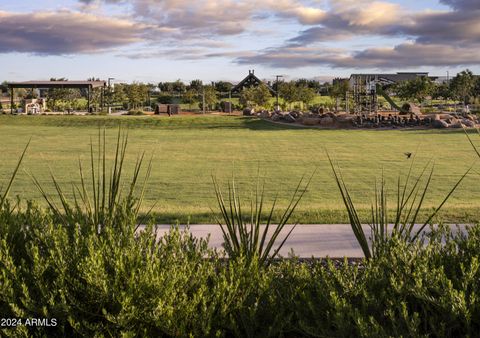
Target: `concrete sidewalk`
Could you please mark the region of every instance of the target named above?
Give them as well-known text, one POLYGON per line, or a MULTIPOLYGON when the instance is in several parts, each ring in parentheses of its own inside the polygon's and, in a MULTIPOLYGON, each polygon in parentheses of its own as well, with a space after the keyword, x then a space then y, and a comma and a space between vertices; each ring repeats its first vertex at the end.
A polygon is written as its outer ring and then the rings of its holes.
MULTIPOLYGON (((353 233, 350 225, 344 224, 299 224, 293 231, 281 250, 280 253, 285 258, 293 248, 295 254, 301 258, 322 257, 363 257, 362 251, 353 233)), ((222 248, 223 236, 219 226, 210 224, 196 224, 190 226, 190 232, 196 237, 206 238, 210 234, 209 247, 222 248)), ((161 236, 170 229, 170 225, 158 225, 158 236, 161 236)), ((292 227, 292 225, 286 225, 281 234, 278 243, 282 241, 284 237, 292 227)), ((368 237, 370 233, 370 226, 364 225, 364 230, 368 237)), ((465 225, 460 225, 461 231, 465 231, 465 225)), ((186 225, 180 225, 180 229, 184 229, 186 225)), ((456 225, 451 227, 456 230, 456 225)), ((274 229, 269 229, 270 234, 274 229)), ((414 227, 418 229, 419 225, 414 227)))

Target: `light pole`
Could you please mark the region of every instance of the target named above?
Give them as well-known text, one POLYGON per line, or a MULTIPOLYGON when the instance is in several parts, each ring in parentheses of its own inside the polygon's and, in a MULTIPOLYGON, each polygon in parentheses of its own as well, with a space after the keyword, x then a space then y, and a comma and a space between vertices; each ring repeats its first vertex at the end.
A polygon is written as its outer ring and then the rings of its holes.
POLYGON ((276 75, 276 107, 277 111, 281 110, 279 108, 279 78, 283 78, 283 76, 281 75, 276 75))

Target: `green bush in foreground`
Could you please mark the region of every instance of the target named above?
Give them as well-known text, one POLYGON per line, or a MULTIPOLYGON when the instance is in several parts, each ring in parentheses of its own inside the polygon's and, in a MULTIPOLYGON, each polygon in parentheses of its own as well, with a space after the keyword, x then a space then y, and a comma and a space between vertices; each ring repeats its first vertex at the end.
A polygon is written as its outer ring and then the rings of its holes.
POLYGON ((469 227, 467 235, 450 233, 448 229, 440 229, 413 245, 395 236, 381 248, 379 258, 354 265, 329 260, 304 263, 287 259, 261 269, 255 262, 248 264, 240 259, 230 261, 208 248, 206 241, 193 238, 189 233, 174 228, 157 242, 154 226, 132 237, 135 224, 126 222, 122 227, 106 228, 100 235, 94 232, 82 234, 80 230, 69 232, 66 227, 54 223, 54 216, 30 204, 14 215, 4 210, 0 213, 0 313, 7 318, 56 318, 57 327, 31 327, 3 328, 3 335, 15 337, 36 335, 57 336, 144 336, 148 337, 169 336, 181 337, 228 336, 249 337, 288 336, 477 336, 480 331, 480 226, 469 227))

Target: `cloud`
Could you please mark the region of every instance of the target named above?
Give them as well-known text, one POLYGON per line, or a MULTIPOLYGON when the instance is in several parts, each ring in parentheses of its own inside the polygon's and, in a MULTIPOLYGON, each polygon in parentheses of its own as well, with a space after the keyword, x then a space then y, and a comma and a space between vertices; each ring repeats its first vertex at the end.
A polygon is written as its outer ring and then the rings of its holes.
POLYGON ((187 35, 194 36, 201 34, 205 34, 232 35, 241 33, 245 30, 247 21, 253 8, 250 3, 239 2, 232 0, 228 0, 222 2, 207 0, 199 0, 194 2, 183 0, 166 0, 162 1, 148 0, 136 0, 132 2, 135 17, 152 24, 158 24, 162 26, 180 29, 187 35))
POLYGON ((387 2, 377 1, 372 2, 365 0, 336 0, 331 2, 331 9, 324 16, 319 25, 306 29, 289 41, 292 43, 305 44, 323 41, 333 41, 349 39, 356 36, 378 34, 386 34, 395 35, 400 33, 393 32, 397 27, 410 24, 413 22, 408 11, 397 4, 387 2))
POLYGON ((424 66, 443 66, 476 65, 480 64, 479 45, 472 49, 466 50, 460 47, 429 44, 406 43, 390 48, 370 48, 360 51, 349 52, 348 50, 317 47, 294 47, 270 48, 254 55, 238 57, 236 63, 244 65, 260 64, 276 68, 295 68, 317 66, 327 66, 337 68, 368 68, 387 69, 416 68, 424 66))
MULTIPOLYGON (((354 53, 351 60, 357 68, 365 67, 386 68, 418 67, 425 66, 455 66, 462 65, 464 66, 480 64, 480 56, 478 52, 480 45, 477 45, 476 48, 468 49, 452 45, 427 44, 413 43, 405 43, 391 48, 371 48, 360 52, 354 53)), ((345 64, 339 63, 339 66, 345 66, 345 64)))
POLYGON ((466 43, 478 43, 480 39, 480 10, 476 10, 480 7, 480 1, 475 0, 475 4, 467 0, 445 0, 445 2, 455 3, 466 7, 470 6, 469 10, 437 11, 412 12, 397 4, 382 2, 371 2, 364 0, 335 0, 331 10, 321 24, 302 31, 295 37, 290 39, 289 43, 300 44, 309 44, 318 42, 344 40, 360 36, 377 36, 413 39, 421 43, 451 43, 455 44, 466 43))
POLYGON ((455 9, 462 10, 480 10, 480 2, 477 0, 441 0, 440 2, 451 7, 455 9))
POLYGON ((186 0, 78 0, 83 4, 88 6, 97 5, 101 3, 116 4, 130 3, 132 10, 132 17, 153 24, 158 24, 164 27, 180 29, 186 34, 196 36, 214 34, 222 36, 235 35, 243 33, 253 26, 261 23, 260 17, 267 19, 273 16, 295 20, 303 25, 310 25, 317 24, 323 20, 326 12, 320 7, 304 5, 301 0, 198 0, 194 1, 186 0))
POLYGON ((132 52, 118 54, 117 56, 124 57, 131 59, 138 59, 167 58, 174 60, 182 60, 189 61, 202 60, 216 58, 232 58, 254 56, 255 53, 248 51, 216 51, 212 52, 211 46, 207 43, 206 45, 190 46, 174 48, 165 48, 154 50, 149 49, 139 50, 132 52))
POLYGON ((143 41, 146 29, 145 25, 137 24, 127 20, 96 16, 89 14, 68 11, 25 13, 15 13, 0 11, 0 53, 15 52, 20 52, 50 55, 61 55, 81 53, 90 53, 102 51, 143 41))
POLYGON ((122 53, 117 55, 118 56, 123 57, 134 60, 139 59, 167 58, 177 60, 199 60, 204 59, 207 52, 205 48, 174 48, 153 50, 149 49, 126 53, 122 53))
POLYGON ((78 0, 76 8, 80 8, 82 12, 66 11, 31 13, 18 13, 0 12, 0 53, 19 52, 59 55, 108 51, 135 44, 135 51, 117 51, 116 55, 129 58, 158 58, 188 60, 199 60, 211 58, 226 58, 240 64, 261 64, 273 67, 290 68, 324 65, 335 67, 356 68, 366 67, 373 68, 461 65, 475 65, 480 63, 475 51, 480 49, 480 0, 437 0, 450 8, 439 10, 413 10, 390 0, 223 0, 78 0), (253 46, 264 44, 259 51, 242 50, 235 37, 242 34, 242 46, 246 36, 251 37, 253 46), (330 47, 347 44, 352 41, 365 43, 365 49, 352 50, 347 47, 340 49, 330 47), (269 46, 271 36, 277 41, 277 46, 269 46), (123 17, 112 17, 113 13, 122 13, 123 17), (286 40, 278 42, 279 36, 286 40), (122 6, 112 9, 112 5, 122 6))

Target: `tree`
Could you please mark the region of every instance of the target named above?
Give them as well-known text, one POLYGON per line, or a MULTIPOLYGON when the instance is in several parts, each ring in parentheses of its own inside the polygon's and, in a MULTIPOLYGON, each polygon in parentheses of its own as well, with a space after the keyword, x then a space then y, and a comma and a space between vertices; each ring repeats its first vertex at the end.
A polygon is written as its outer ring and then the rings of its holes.
POLYGON ((448 83, 446 82, 445 82, 435 86, 432 92, 432 98, 436 99, 440 99, 447 100, 452 98, 452 95, 450 87, 448 83))
POLYGON ((128 85, 120 83, 116 83, 113 88, 108 88, 105 93, 105 98, 106 102, 110 105, 116 104, 120 104, 122 105, 128 101, 126 94, 125 89, 128 85))
POLYGON ((0 94, 7 93, 8 93, 9 90, 8 83, 7 81, 2 81, 4 82, 0 83, 0 94))
POLYGON ((243 107, 247 107, 251 105, 253 101, 254 94, 253 91, 254 87, 250 87, 248 88, 243 88, 243 89, 240 94, 239 101, 239 102, 243 107))
POLYGON ((161 82, 158 84, 158 88, 159 88, 161 92, 169 93, 173 92, 173 83, 171 82, 161 82))
POLYGON ((301 78, 296 81, 296 86, 299 87, 305 87, 313 89, 315 93, 317 93, 321 86, 319 82, 315 80, 311 79, 309 79, 301 78))
POLYGON ((136 82, 133 83, 129 85, 125 85, 125 92, 130 108, 137 108, 145 102, 148 96, 148 86, 144 84, 136 82))
MULTIPOLYGON (((201 94, 204 96, 204 100, 207 110, 211 110, 213 106, 217 103, 217 93, 215 90, 214 86, 210 85, 205 85, 207 86, 203 86, 203 90, 201 94)), ((202 108, 203 110, 203 106, 202 104, 202 108)), ((203 103, 203 98, 202 101, 203 103)))
POLYGON ((172 84, 173 91, 176 93, 184 93, 186 90, 186 85, 178 79, 174 82, 172 84))
POLYGON ((301 86, 297 88, 297 94, 298 100, 307 105, 314 99, 315 95, 316 94, 314 89, 306 86, 301 86))
POLYGON ((200 93, 203 87, 203 82, 201 80, 197 79, 191 81, 188 87, 193 90, 198 91, 196 92, 200 93))
POLYGON ((396 85, 396 92, 398 97, 405 100, 411 100, 409 99, 417 100, 421 105, 428 96, 432 96, 434 94, 435 86, 432 80, 426 76, 422 76, 411 80, 401 82, 396 85))
POLYGON ((215 88, 217 92, 223 93, 227 93, 231 90, 233 86, 230 82, 222 81, 217 81, 219 82, 215 82, 215 88))
POLYGON ((188 89, 183 96, 183 102, 189 104, 189 109, 191 109, 191 105, 198 102, 199 98, 198 97, 198 92, 192 89, 188 89))
POLYGON ((349 87, 349 81, 344 79, 334 79, 330 88, 329 95, 336 100, 336 111, 340 110, 339 109, 339 98, 345 98, 347 91, 348 93, 349 87))
POLYGON ((473 95, 473 91, 477 80, 476 79, 471 71, 467 69, 459 73, 452 79, 451 84, 451 88, 452 96, 456 99, 462 101, 465 108, 465 104, 467 104, 469 97, 473 95))
POLYGON ((262 83, 259 86, 247 88, 244 88, 240 96, 240 103, 245 106, 254 105, 257 107, 266 107, 271 99, 271 95, 270 91, 266 85, 262 83))
POLYGON ((475 85, 473 91, 473 97, 477 100, 480 95, 480 76, 475 76, 475 85))
POLYGON ((186 85, 179 79, 173 82, 161 82, 158 84, 158 88, 159 88, 161 92, 168 93, 182 93, 186 91, 186 85))
POLYGON ((295 84, 295 82, 291 81, 289 82, 282 82, 278 84, 279 91, 278 89, 279 94, 284 100, 286 102, 289 104, 294 103, 292 102, 298 101, 298 93, 297 88, 295 84))

